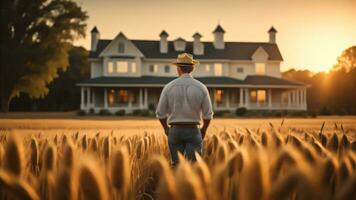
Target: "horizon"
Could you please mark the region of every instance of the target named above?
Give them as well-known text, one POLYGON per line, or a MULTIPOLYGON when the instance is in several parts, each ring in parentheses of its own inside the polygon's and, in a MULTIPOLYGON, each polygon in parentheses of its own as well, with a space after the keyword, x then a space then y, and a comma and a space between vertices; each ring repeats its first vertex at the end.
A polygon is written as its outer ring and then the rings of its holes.
POLYGON ((306 69, 314 73, 322 71, 327 72, 337 63, 337 57, 347 48, 356 44, 356 25, 352 22, 356 17, 356 1, 348 0, 318 0, 286 1, 280 0, 258 1, 237 0, 211 1, 196 0, 192 2, 185 0, 180 1, 168 0, 156 0, 148 2, 141 0, 126 1, 122 0, 107 0, 97 5, 97 0, 77 0, 89 16, 86 38, 77 40, 73 44, 90 49, 90 31, 94 26, 98 27, 102 39, 112 39, 121 31, 130 39, 141 39, 158 40, 160 31, 165 30, 169 33, 169 40, 173 40, 179 37, 192 41, 191 36, 197 31, 203 35, 202 41, 212 41, 213 37, 212 32, 219 22, 225 30, 225 41, 236 42, 268 42, 268 36, 267 32, 272 25, 277 29, 277 44, 284 59, 281 65, 281 70, 285 71, 293 68, 299 70, 306 69), (236 19, 241 19, 244 23, 236 25, 236 19), (308 20, 302 19, 299 13, 303 13, 308 20), (136 13, 131 13, 134 8, 136 13), (200 10, 207 10, 201 13, 200 10), (123 10, 115 9, 119 7, 123 10))

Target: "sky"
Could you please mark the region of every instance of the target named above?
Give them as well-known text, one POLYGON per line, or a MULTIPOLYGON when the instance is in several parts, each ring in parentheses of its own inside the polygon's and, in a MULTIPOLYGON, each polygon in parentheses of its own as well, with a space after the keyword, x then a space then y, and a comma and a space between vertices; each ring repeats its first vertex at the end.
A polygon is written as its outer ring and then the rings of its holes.
POLYGON ((278 31, 276 39, 284 60, 281 66, 283 71, 291 68, 300 69, 307 69, 313 72, 327 71, 335 64, 337 58, 343 50, 356 44, 356 0, 76 0, 88 13, 89 17, 86 38, 77 40, 74 44, 90 48, 90 31, 94 25, 98 27, 102 39, 113 39, 121 31, 130 39, 159 39, 159 34, 163 29, 168 32, 170 41, 182 37, 188 41, 192 40, 192 35, 197 31, 203 35, 202 41, 212 41, 213 37, 212 32, 219 22, 225 30, 225 41, 258 42, 268 42, 268 29, 273 25, 278 31))

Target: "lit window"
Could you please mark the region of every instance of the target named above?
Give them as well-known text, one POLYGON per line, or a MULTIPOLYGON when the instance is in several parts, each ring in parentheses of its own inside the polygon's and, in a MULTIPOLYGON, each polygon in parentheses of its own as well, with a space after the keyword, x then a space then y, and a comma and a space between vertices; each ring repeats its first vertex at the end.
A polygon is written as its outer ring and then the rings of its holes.
POLYGON ((216 90, 215 91, 215 95, 214 95, 216 103, 219 104, 221 104, 223 99, 223 92, 224 94, 223 90, 218 89, 216 90))
POLYGON ((149 65, 149 72, 157 72, 157 65, 149 65))
POLYGON ((131 71, 132 73, 136 73, 137 69, 136 63, 134 62, 132 62, 131 65, 131 71))
POLYGON ((257 101, 260 103, 266 103, 266 90, 257 90, 257 101))
POLYGON ((109 106, 110 106, 114 105, 115 99, 115 90, 114 89, 110 89, 108 95, 108 102, 109 106))
POLYGON ((222 76, 222 64, 221 63, 217 63, 214 65, 215 75, 218 76, 222 76))
POLYGON ((255 68, 256 74, 265 74, 265 64, 263 63, 256 63, 255 67, 256 69, 255 68))
POLYGON ((113 73, 114 69, 113 62, 108 62, 108 73, 113 73))
POLYGON ((256 103, 257 101, 257 91, 256 90, 252 90, 251 92, 250 90, 250 102, 256 103))
POLYGON ((119 61, 115 64, 117 64, 117 72, 120 73, 127 73, 128 71, 128 64, 127 62, 119 61))
POLYGON ((210 65, 208 64, 204 66, 206 67, 205 68, 206 72, 210 72, 210 65))
POLYGON ((170 66, 169 65, 165 65, 164 69, 165 73, 170 73, 170 66))
POLYGON ((120 90, 119 91, 119 102, 120 104, 124 104, 129 102, 129 91, 127 90, 122 89, 120 90))
POLYGON ((118 47, 118 52, 120 53, 124 53, 125 49, 125 46, 123 42, 119 42, 118 47))
POLYGON ((238 67, 237 69, 237 73, 243 73, 244 69, 242 67, 238 67))
POLYGON ((250 101, 254 103, 262 103, 260 104, 266 103, 266 90, 251 90, 250 93, 250 101))

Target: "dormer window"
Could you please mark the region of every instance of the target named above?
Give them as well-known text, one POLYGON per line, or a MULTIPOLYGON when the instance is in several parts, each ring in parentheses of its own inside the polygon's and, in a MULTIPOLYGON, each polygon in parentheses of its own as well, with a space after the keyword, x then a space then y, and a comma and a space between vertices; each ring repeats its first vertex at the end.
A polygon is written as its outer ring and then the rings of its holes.
POLYGON ((108 64, 108 68, 107 69, 108 73, 113 73, 114 69, 114 67, 113 62, 109 61, 108 64))
POLYGON ((118 52, 120 53, 124 53, 125 51, 125 46, 123 42, 119 42, 118 47, 118 52))
POLYGON ((153 65, 149 65, 149 72, 154 73, 152 72, 157 72, 158 70, 158 69, 157 65, 151 64, 153 65))
POLYGON ((131 65, 131 71, 132 73, 136 73, 137 69, 137 66, 135 62, 132 62, 131 65))
POLYGON ((256 63, 255 66, 255 70, 256 74, 260 75, 264 75, 266 71, 265 67, 265 63, 256 63))
POLYGON ((165 65, 164 69, 165 73, 170 73, 170 66, 169 65, 165 65))
POLYGON ((123 61, 118 61, 117 64, 117 72, 120 73, 127 73, 128 71, 128 63, 123 61))

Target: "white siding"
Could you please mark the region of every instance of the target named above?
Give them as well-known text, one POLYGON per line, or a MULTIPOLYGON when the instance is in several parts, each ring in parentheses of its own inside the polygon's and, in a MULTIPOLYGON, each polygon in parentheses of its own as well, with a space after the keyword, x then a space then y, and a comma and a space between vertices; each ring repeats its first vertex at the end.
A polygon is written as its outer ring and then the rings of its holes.
POLYGON ((229 76, 233 78, 240 79, 242 80, 246 78, 247 75, 253 75, 255 71, 254 70, 254 63, 250 62, 251 63, 245 62, 241 62, 243 63, 231 63, 229 69, 229 76), (243 70, 243 72, 241 73, 237 71, 238 68, 242 68, 243 70))
POLYGON ((272 62, 274 63, 270 62, 272 63, 267 63, 266 66, 266 75, 275 77, 280 78, 281 78, 280 63, 276 63, 272 62))
POLYGON ((91 69, 91 78, 95 78, 98 77, 103 76, 104 73, 103 72, 102 62, 100 61, 91 61, 90 65, 91 69))

